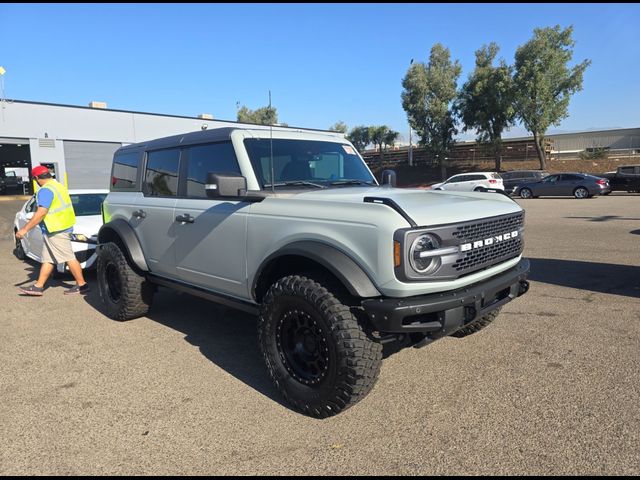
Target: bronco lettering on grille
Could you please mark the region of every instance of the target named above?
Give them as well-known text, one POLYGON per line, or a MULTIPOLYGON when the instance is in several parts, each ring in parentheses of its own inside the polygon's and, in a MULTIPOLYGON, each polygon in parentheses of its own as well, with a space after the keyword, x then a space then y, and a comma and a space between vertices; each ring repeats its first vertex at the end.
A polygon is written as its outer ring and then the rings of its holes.
POLYGON ((518 230, 506 233, 485 239, 468 243, 462 244, 459 246, 461 252, 471 251, 471 250, 488 246, 499 243, 505 241, 517 238, 519 234, 518 230))

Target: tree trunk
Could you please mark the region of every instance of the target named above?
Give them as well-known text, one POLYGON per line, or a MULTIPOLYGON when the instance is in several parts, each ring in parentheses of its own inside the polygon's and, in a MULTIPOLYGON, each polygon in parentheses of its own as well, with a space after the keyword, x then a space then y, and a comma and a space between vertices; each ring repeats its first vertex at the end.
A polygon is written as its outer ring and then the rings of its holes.
POLYGON ((542 170, 546 170, 547 166, 546 165, 546 158, 545 153, 541 145, 542 139, 542 137, 539 137, 537 133, 533 131, 534 141, 535 145, 540 164, 540 169, 542 170))
POLYGON ((384 168, 383 163, 383 144, 381 143, 379 144, 380 154, 380 171, 382 172, 384 168))
POLYGON ((502 154, 501 147, 500 149, 496 149, 494 150, 495 160, 495 171, 499 173, 502 169, 502 154))

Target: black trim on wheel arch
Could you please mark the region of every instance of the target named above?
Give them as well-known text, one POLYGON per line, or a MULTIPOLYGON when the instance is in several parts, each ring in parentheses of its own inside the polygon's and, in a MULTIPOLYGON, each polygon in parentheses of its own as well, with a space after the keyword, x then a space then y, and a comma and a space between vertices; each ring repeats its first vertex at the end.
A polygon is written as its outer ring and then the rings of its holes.
POLYGON ((264 260, 256 272, 252 286, 252 294, 255 300, 258 283, 267 266, 279 258, 290 255, 302 256, 314 261, 326 268, 346 287, 351 295, 362 298, 379 297, 381 294, 368 276, 358 264, 344 253, 331 246, 312 241, 300 241, 288 245, 273 253, 264 260))
POLYGON ((102 226, 98 234, 98 239, 99 245, 110 241, 107 232, 112 232, 119 237, 122 241, 129 257, 140 270, 148 273, 149 270, 140 242, 135 232, 129 223, 123 219, 116 219, 102 226))

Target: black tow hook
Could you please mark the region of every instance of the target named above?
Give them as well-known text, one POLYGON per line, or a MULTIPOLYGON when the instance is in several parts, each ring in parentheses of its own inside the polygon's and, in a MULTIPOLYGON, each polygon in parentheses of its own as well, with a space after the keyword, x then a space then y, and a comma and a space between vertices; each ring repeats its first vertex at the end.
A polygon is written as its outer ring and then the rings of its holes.
POLYGON ((527 293, 530 287, 530 283, 528 281, 522 280, 524 281, 520 281, 518 296, 525 295, 523 294, 527 293))

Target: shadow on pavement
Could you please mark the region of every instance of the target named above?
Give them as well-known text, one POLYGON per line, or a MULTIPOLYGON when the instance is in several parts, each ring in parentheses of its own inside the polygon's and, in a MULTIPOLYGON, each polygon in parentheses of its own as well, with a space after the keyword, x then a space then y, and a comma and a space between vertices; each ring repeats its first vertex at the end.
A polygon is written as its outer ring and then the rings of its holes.
POLYGON ((549 259, 529 258, 531 265, 530 280, 590 291, 640 298, 640 266, 635 266, 597 263, 569 260, 549 259))
MULTIPOLYGON (((201 353, 209 360, 258 392, 285 407, 290 409, 272 383, 261 355, 257 337, 257 317, 220 306, 214 303, 197 297, 160 287, 154 297, 152 306, 147 318, 184 334, 187 342, 199 348, 201 353)), ((97 283, 93 281, 91 287, 91 292, 83 298, 93 307, 105 315, 105 310, 99 294, 97 283)))

